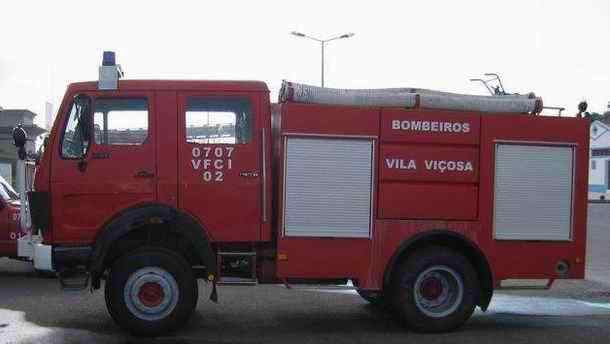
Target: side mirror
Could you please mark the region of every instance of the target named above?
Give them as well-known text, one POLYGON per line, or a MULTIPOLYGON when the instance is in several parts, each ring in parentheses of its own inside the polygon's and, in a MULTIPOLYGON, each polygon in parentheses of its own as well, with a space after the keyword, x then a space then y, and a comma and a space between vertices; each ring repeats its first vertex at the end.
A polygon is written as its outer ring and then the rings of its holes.
POLYGON ((21 124, 18 125, 18 126, 14 128, 12 134, 14 142, 14 145, 17 147, 18 151, 18 156, 20 160, 24 160, 26 158, 26 154, 25 145, 27 141, 27 132, 23 128, 21 124))
POLYGON ((18 126, 14 128, 12 134, 14 142, 14 145, 18 148, 24 147, 26 143, 27 139, 27 132, 23 128, 21 124, 18 125, 18 126))

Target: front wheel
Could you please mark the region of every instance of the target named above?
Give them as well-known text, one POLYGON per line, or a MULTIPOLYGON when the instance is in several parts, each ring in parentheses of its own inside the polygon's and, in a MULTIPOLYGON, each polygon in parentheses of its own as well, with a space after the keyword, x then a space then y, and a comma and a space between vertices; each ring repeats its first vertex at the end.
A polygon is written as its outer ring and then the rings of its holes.
POLYGON ((477 274, 466 257, 450 249, 442 247, 431 247, 417 251, 404 262, 393 277, 392 285, 393 293, 393 303, 400 317, 411 329, 421 332, 446 332, 457 328, 467 321, 474 311, 479 293, 479 284, 477 274))
POLYGON ((198 287, 190 265, 183 257, 172 251, 160 248, 144 248, 128 254, 114 262, 105 285, 106 302, 109 313, 119 326, 135 335, 146 336, 156 336, 176 329, 184 324, 195 309, 198 295, 198 287))

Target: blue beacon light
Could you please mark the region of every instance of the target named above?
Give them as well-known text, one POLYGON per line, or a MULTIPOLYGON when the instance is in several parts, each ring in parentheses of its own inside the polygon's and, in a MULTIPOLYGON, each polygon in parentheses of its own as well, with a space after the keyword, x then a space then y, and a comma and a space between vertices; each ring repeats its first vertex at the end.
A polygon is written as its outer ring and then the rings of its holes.
POLYGON ((103 57, 102 66, 115 66, 116 64, 115 56, 115 52, 111 51, 104 51, 103 53, 103 57))

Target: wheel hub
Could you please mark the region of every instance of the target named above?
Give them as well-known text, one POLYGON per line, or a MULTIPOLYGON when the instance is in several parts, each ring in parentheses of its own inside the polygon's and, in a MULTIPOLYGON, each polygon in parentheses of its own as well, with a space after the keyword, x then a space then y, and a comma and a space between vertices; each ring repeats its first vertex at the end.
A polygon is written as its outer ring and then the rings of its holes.
POLYGON ((459 307, 462 302, 464 293, 464 284, 460 275, 454 270, 446 266, 438 265, 429 268, 419 274, 415 282, 413 293, 415 304, 420 311, 426 315, 431 317, 438 318, 444 317, 452 313, 459 307))
POLYGON ((140 288, 138 293, 138 297, 143 304, 148 307, 154 307, 160 305, 164 297, 164 293, 162 287, 158 283, 152 282, 145 282, 140 288))
POLYGON ((124 300, 127 307, 134 316, 142 320, 153 321, 162 319, 169 315, 177 305, 179 298, 179 290, 177 282, 171 273, 159 267, 144 267, 133 272, 129 277, 125 284, 123 292, 124 300))
POLYGON ((443 286, 440 280, 434 277, 430 277, 423 281, 420 290, 420 292, 425 299, 430 300, 434 300, 438 298, 442 294, 443 290, 443 286))

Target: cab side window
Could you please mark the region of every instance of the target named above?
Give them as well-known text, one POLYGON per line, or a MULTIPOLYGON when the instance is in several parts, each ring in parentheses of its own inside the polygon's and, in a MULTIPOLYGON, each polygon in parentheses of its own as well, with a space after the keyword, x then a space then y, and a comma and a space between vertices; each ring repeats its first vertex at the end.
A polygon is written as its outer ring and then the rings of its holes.
POLYGON ((99 145, 140 145, 144 143, 148 136, 149 113, 147 99, 141 98, 100 98, 95 100, 94 125, 94 131, 95 143, 99 145))
POLYGON ((65 159, 79 159, 85 156, 89 147, 89 126, 91 122, 88 120, 90 106, 90 99, 85 96, 77 96, 72 104, 65 127, 61 143, 61 157, 65 159))
POLYGON ((251 140, 252 132, 252 118, 251 103, 247 98, 241 97, 190 97, 187 99, 186 112, 186 140, 188 143, 203 144, 243 144, 247 143, 251 140))

